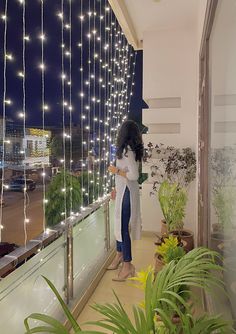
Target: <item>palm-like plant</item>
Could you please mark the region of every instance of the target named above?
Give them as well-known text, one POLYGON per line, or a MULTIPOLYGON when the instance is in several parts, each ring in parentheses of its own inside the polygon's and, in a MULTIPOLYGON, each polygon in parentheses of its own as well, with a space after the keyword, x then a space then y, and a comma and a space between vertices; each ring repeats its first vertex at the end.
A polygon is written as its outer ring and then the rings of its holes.
MULTIPOLYGON (((151 270, 147 277, 145 287, 145 309, 135 306, 133 307, 134 321, 132 322, 122 305, 118 297, 115 294, 116 303, 101 305, 97 304, 91 307, 102 315, 103 319, 99 321, 89 323, 109 331, 114 334, 203 334, 211 334, 216 332, 223 334, 235 333, 230 324, 219 317, 211 317, 205 316, 197 319, 193 319, 192 308, 184 297, 184 287, 196 286, 210 291, 212 286, 224 287, 222 281, 216 278, 213 272, 214 271, 223 269, 215 263, 215 257, 220 255, 205 248, 198 248, 186 254, 178 261, 173 261, 166 265, 153 281, 153 273, 151 270), (180 318, 178 324, 173 323, 172 318, 177 315, 180 318)), ((67 334, 69 333, 64 326, 54 319, 40 314, 33 314, 25 320, 26 334, 37 333, 44 333, 67 334), (31 329, 29 325, 29 319, 36 319, 44 322, 47 326, 37 326, 31 329)), ((74 333, 86 334, 106 334, 102 331, 82 331, 57 291, 50 281, 45 278, 47 282, 57 297, 66 315, 72 326, 74 333)))
POLYGON ((170 334, 185 333, 201 333, 200 328, 206 328, 205 334, 213 333, 217 329, 226 334, 230 332, 231 328, 230 324, 218 317, 212 318, 203 317, 194 321, 191 310, 191 306, 186 299, 186 286, 188 295, 189 293, 188 287, 193 286, 199 287, 210 291, 212 286, 216 286, 223 287, 222 282, 216 278, 212 271, 221 270, 220 266, 216 265, 214 259, 218 254, 203 248, 199 248, 190 252, 184 256, 178 261, 172 261, 158 274, 153 283, 153 277, 151 272, 149 273, 146 281, 145 296, 145 311, 137 307, 133 307, 134 319, 134 325, 130 320, 116 295, 117 304, 97 305, 92 307, 103 315, 104 319, 100 321, 91 323, 109 330, 115 334, 136 334, 153 333, 157 334, 166 333, 170 334), (171 321, 176 314, 180 319, 179 324, 175 324, 171 321), (161 328, 155 320, 157 313, 161 320, 161 328))

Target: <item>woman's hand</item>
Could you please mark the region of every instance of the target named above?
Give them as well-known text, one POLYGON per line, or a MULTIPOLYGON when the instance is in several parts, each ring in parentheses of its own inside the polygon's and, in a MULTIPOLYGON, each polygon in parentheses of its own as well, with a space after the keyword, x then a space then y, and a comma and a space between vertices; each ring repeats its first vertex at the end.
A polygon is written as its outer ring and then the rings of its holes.
POLYGON ((112 165, 108 167, 108 171, 112 174, 116 174, 118 170, 118 168, 114 166, 112 166, 112 165))

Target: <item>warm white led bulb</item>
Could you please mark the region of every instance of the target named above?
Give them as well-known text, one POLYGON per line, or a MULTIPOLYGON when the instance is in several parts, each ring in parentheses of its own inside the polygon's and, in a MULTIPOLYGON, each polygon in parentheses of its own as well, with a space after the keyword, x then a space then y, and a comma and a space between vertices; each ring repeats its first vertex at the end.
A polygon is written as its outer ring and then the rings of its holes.
POLYGON ((7 54, 5 55, 6 59, 13 61, 12 60, 14 59, 12 55, 13 54, 7 54))
POLYGON ((19 112, 18 114, 19 118, 24 118, 25 116, 26 115, 22 112, 19 112))
POLYGON ((63 19, 63 13, 60 12, 56 15, 61 19, 63 19))
POLYGON ((6 104, 11 105, 12 103, 13 102, 9 99, 4 101, 5 103, 6 104))
POLYGON ((43 41, 44 41, 46 37, 45 38, 45 34, 42 34, 38 37, 43 41))
POLYGON ((18 76, 24 78, 24 73, 22 72, 18 72, 18 76))

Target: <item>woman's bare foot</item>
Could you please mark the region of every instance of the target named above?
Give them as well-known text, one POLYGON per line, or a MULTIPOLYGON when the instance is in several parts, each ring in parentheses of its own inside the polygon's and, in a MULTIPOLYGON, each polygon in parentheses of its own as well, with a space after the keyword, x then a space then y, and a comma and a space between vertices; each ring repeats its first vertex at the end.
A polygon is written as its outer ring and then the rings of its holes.
POLYGON ((107 269, 108 270, 114 270, 118 269, 118 268, 120 264, 120 262, 121 264, 123 260, 123 256, 122 252, 117 252, 115 257, 111 264, 107 269))
POLYGON ((121 282, 126 280, 127 278, 132 277, 135 275, 135 269, 134 265, 130 262, 123 262, 123 263, 122 267, 117 277, 113 278, 113 281, 119 281, 121 282))

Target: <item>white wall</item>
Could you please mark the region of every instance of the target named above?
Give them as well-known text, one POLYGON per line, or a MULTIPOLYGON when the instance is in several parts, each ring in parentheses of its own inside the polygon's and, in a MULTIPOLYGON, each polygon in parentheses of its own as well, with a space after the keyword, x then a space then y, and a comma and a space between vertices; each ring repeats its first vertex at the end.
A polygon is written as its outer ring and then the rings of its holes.
MULTIPOLYGON (((144 56, 143 65, 143 97, 151 109, 143 109, 143 123, 149 127, 149 133, 143 136, 145 145, 150 141, 154 144, 162 143, 179 147, 191 147, 197 154, 198 140, 198 98, 199 54, 204 22, 207 0, 199 0, 199 6, 197 24, 188 28, 184 28, 144 32, 143 47, 144 56)), ((160 231, 160 222, 162 215, 156 196, 150 197, 150 192, 152 189, 152 181, 149 176, 149 180, 143 184, 142 199, 143 230, 148 231, 160 231)), ((185 227, 193 230, 196 237, 197 227, 197 180, 191 184, 189 191, 189 198, 186 212, 185 227)), ((149 166, 144 166, 145 171, 149 170, 149 166)))
MULTIPOLYGON (((172 30, 152 31, 144 33, 144 62, 143 66, 144 72, 144 79, 143 94, 144 98, 152 109, 143 109, 143 123, 151 128, 148 134, 143 136, 145 145, 150 141, 155 144, 162 143, 179 147, 185 147, 190 146, 195 152, 197 145, 197 92, 198 70, 197 39, 196 26, 188 29, 172 30), (171 107, 167 108, 172 100, 168 98, 178 98, 171 107), (166 100, 157 100, 161 98, 166 100)), ((142 205, 143 229, 149 231, 159 231, 162 216, 156 196, 150 198, 150 192, 152 188, 152 183, 150 179, 143 185, 142 196, 142 205)), ((191 186, 185 222, 185 227, 195 231, 196 221, 196 181, 191 186)))

